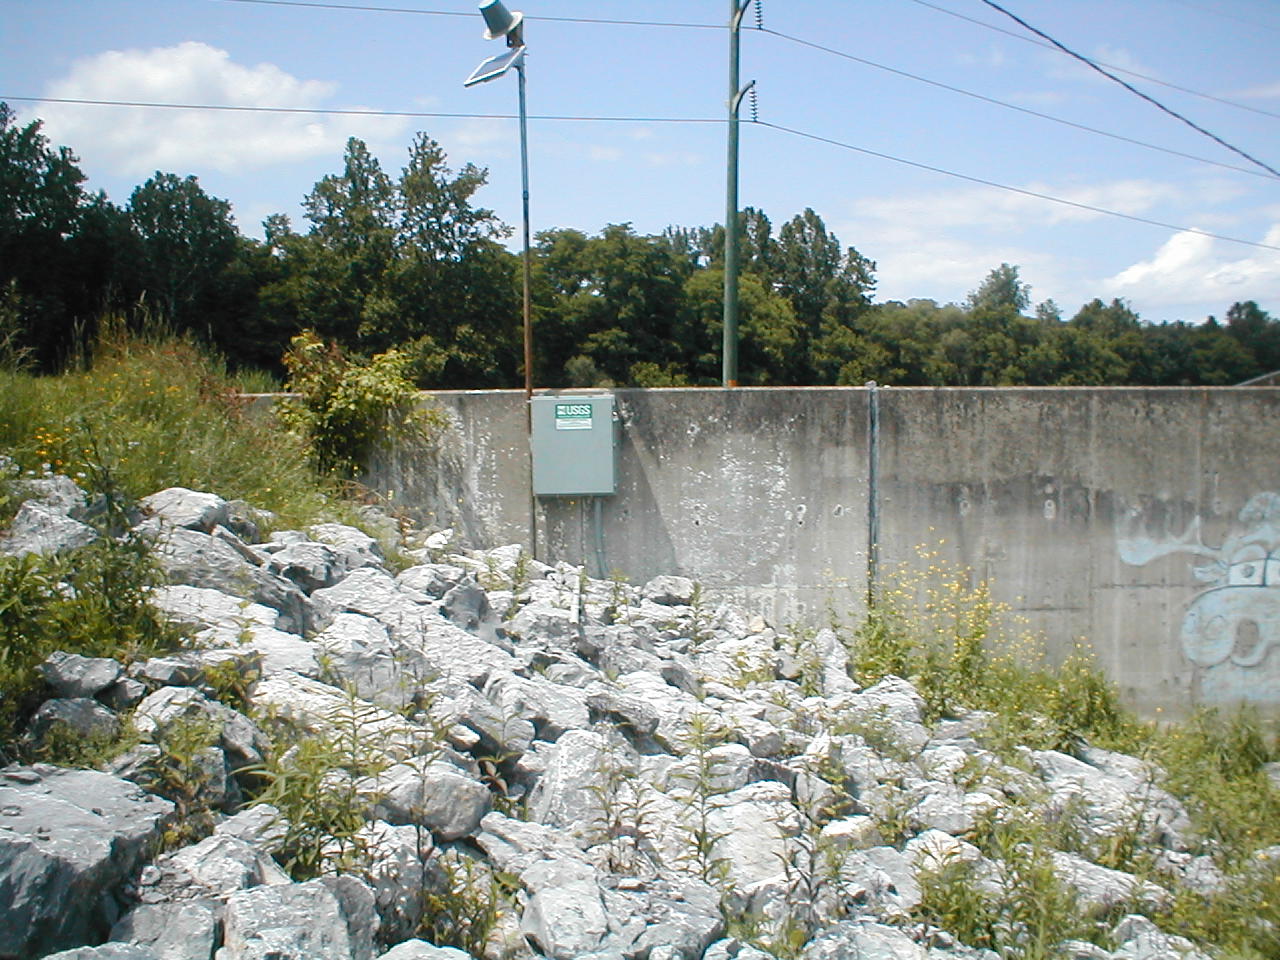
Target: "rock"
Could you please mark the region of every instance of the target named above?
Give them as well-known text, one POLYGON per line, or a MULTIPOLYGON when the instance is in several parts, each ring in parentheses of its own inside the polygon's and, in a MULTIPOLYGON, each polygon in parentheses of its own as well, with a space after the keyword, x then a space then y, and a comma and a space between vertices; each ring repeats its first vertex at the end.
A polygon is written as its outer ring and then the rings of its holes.
POLYGON ((811 940, 804 948, 801 954, 802 960, 928 960, 928 952, 900 929, 871 921, 854 920, 840 923, 811 940))
POLYGON ((109 942, 95 947, 80 947, 48 955, 44 960, 166 960, 148 947, 129 943, 109 942))
POLYGON ((528 678, 500 673, 489 680, 483 692, 502 715, 519 718, 532 724, 537 738, 554 742, 568 730, 587 728, 590 722, 589 699, 581 690, 565 688, 536 675, 528 678))
MULTIPOLYGON (((395 826, 383 821, 375 821, 365 825, 353 838, 359 851, 354 863, 348 863, 345 868, 358 876, 372 890, 382 939, 386 941, 397 940, 410 936, 418 927, 424 912, 424 892, 440 882, 439 872, 431 861, 434 852, 430 833, 413 826, 395 826)), ((328 862, 333 863, 336 858, 327 855, 328 862)))
POLYGON ((39 667, 40 673, 61 698, 92 698, 116 682, 124 672, 121 664, 113 659, 84 657, 80 655, 57 651, 49 656, 39 667))
POLYGON ((461 773, 457 768, 445 763, 424 763, 420 760, 415 763, 397 764, 376 777, 366 791, 378 798, 374 812, 376 817, 395 825, 416 824, 428 827, 441 841, 453 841, 472 834, 492 807, 492 796, 487 787, 461 773))
POLYGON ((194 900, 180 903, 148 904, 140 905, 115 924, 110 933, 111 940, 125 942, 148 949, 158 960, 210 960, 222 938, 221 905, 214 900, 194 900))
POLYGON ((416 565, 400 572, 396 578, 398 583, 434 599, 443 598, 448 591, 459 584, 467 575, 465 570, 457 566, 446 564, 429 563, 416 565))
POLYGON ((1155 910, 1171 906, 1172 899, 1169 892, 1149 881, 1145 881, 1131 874, 1094 864, 1074 854, 1057 851, 1051 853, 1055 872, 1061 882, 1076 893, 1079 905, 1086 915, 1093 917, 1103 916, 1121 905, 1136 902, 1146 909, 1155 910))
POLYGON ((105 938, 116 917, 115 891, 159 840, 174 804, 143 792, 135 784, 94 771, 40 767, 7 767, 0 775, 0 957, 38 956, 105 938))
POLYGON ((580 861, 558 860, 536 862, 521 874, 520 880, 531 893, 521 920, 521 929, 541 954, 554 960, 575 960, 601 947, 610 929, 594 868, 580 861))
POLYGON ((655 603, 668 606, 680 605, 685 606, 691 604, 697 585, 691 580, 684 577, 665 575, 660 575, 647 582, 641 590, 642 597, 655 603))
POLYGON ((531 821, 567 829, 585 829, 599 816, 600 801, 596 791, 604 768, 612 752, 605 738, 597 733, 585 730, 573 730, 564 734, 556 744, 545 773, 539 780, 528 802, 528 816, 531 821))
POLYGON ((60 727, 74 735, 82 738, 109 739, 117 735, 120 729, 120 721, 116 714, 95 700, 86 698, 47 700, 39 707, 29 724, 27 735, 35 744, 44 744, 55 727, 60 727))
POLYGON ((138 680, 128 677, 123 677, 100 694, 100 700, 110 708, 118 712, 130 709, 138 704, 147 694, 147 687, 138 680))
POLYGON ((187 629, 200 636, 236 637, 249 627, 277 627, 280 621, 280 612, 264 604, 250 602, 216 589, 179 584, 156 587, 151 594, 151 602, 163 611, 170 623, 187 629))
POLYGON ((350 697, 332 686, 302 676, 280 674, 262 679, 253 689, 252 701, 256 710, 275 710, 279 716, 295 723, 309 734, 331 738, 338 736, 340 729, 350 729, 352 724, 358 725, 361 742, 376 743, 386 757, 396 761, 417 756, 428 738, 428 731, 395 714, 359 699, 350 697))
POLYGON ((218 952, 216 960, 360 960, 374 955, 373 937, 363 928, 353 931, 339 899, 321 879, 306 883, 254 888, 233 893, 226 902, 224 945, 218 952))
POLYGON ((291 581, 306 593, 333 586, 348 572, 348 559, 326 544, 308 541, 288 545, 269 556, 266 566, 271 572, 291 581))
POLYGON ((144 904, 170 903, 208 899, 223 900, 235 892, 262 886, 285 885, 290 883, 289 878, 267 855, 235 836, 215 834, 195 844, 161 856, 149 867, 143 870, 135 884, 137 899, 144 904))
POLYGON ((1165 933, 1145 916, 1135 914, 1124 917, 1112 931, 1112 939, 1121 945, 1113 955, 1116 960, 1209 960, 1208 956, 1197 948, 1192 942, 1182 937, 1165 933))
POLYGON ((422 940, 415 939, 401 942, 379 957, 379 960, 471 960, 471 956, 463 951, 452 947, 439 947, 422 940))
POLYGON ((210 533, 216 526, 228 523, 228 513, 226 501, 214 494, 194 491, 179 487, 172 487, 143 498, 138 504, 147 515, 158 517, 171 526, 210 533))
POLYGON ((288 831, 288 823, 276 807, 265 803, 259 803, 225 819, 214 827, 214 835, 234 837, 273 856, 279 849, 288 831))
POLYGON ((97 539, 98 534, 92 527, 80 522, 53 508, 28 500, 22 504, 4 536, 0 540, 0 553, 18 557, 33 553, 49 555, 68 552, 87 545, 97 539))
POLYGON ((498 812, 491 812, 483 818, 476 842, 496 868, 507 873, 520 874, 535 863, 546 860, 582 859, 583 853, 567 834, 550 826, 514 819, 498 812))
POLYGON ((212 738, 226 753, 233 769, 261 763, 267 744, 266 739, 253 723, 244 715, 208 698, 200 691, 190 687, 164 687, 142 700, 134 714, 134 726, 143 737, 159 741, 176 722, 206 726, 212 738))
POLYGON ((18 492, 27 499, 36 501, 54 511, 78 519, 83 519, 82 514, 87 504, 87 494, 69 477, 59 473, 47 476, 32 478, 22 481, 18 485, 18 492))
POLYGON ((308 531, 312 539, 332 548, 342 560, 341 576, 366 567, 381 566, 386 559, 377 540, 355 527, 338 523, 323 523, 311 526, 308 531))
POLYGON ((227 594, 257 602, 278 611, 277 627, 301 634, 311 626, 311 611, 306 597, 296 585, 248 561, 232 546, 209 535, 185 528, 175 528, 162 531, 153 548, 153 553, 170 583, 215 589, 227 594))

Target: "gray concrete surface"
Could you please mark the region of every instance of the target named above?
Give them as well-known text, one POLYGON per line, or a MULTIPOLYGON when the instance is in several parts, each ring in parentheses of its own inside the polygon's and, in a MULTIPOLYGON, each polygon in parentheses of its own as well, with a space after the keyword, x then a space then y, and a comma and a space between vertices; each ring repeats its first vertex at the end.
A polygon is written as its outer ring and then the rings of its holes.
POLYGON ((371 464, 370 483, 431 523, 454 527, 465 543, 531 542, 535 522, 539 559, 585 563, 591 575, 618 574, 637 584, 660 572, 699 580, 710 596, 732 597, 776 625, 818 620, 831 608, 856 617, 866 592, 872 529, 878 530, 873 571, 883 584, 922 550, 990 581, 993 595, 1044 636, 1057 657, 1084 638, 1133 706, 1148 715, 1184 712, 1191 702, 1251 701, 1280 713, 1280 577, 1280 388, 806 388, 619 390, 618 493, 601 500, 599 528, 593 498, 531 498, 522 392, 439 392, 428 399, 448 412, 451 429, 432 449, 393 449, 371 464))

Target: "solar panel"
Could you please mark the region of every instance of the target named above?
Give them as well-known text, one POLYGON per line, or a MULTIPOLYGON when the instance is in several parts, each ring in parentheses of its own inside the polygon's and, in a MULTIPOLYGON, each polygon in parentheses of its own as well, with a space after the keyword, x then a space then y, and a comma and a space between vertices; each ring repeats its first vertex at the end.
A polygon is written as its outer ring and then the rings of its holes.
POLYGON ((480 64, 464 82, 464 86, 468 87, 500 77, 512 67, 518 65, 522 60, 526 47, 522 45, 516 48, 508 50, 497 56, 487 59, 480 64))

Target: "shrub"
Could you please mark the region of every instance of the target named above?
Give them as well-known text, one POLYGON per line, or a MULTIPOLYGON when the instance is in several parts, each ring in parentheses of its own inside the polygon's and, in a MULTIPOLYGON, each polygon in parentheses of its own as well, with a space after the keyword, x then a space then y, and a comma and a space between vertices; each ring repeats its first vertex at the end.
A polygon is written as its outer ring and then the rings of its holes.
POLYGON ((335 343, 326 343, 309 330, 295 336, 283 360, 290 376, 286 388, 297 396, 281 405, 281 416, 296 436, 306 443, 314 463, 322 474, 350 478, 359 475, 377 441, 391 433, 427 435, 442 422, 440 413, 415 409, 416 389, 408 376, 412 358, 395 348, 361 363, 346 355, 335 343))

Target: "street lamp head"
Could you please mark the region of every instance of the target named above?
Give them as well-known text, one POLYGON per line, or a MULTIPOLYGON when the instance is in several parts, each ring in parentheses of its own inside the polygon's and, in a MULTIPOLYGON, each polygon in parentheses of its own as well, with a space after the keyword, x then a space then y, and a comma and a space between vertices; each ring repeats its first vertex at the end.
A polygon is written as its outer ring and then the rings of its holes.
POLYGON ((505 37, 510 48, 522 45, 522 28, 523 14, 519 12, 510 12, 500 0, 489 0, 480 4, 480 11, 485 20, 487 27, 484 37, 489 40, 505 37))

